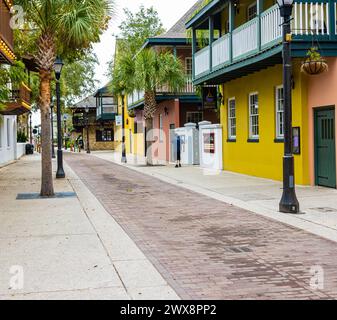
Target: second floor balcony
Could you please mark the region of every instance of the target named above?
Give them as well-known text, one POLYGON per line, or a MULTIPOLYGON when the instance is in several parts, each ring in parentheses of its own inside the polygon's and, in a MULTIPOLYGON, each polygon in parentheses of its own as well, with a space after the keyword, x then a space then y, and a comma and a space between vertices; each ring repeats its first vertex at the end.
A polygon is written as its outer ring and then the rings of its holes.
MULTIPOLYGON (((264 0, 242 2, 238 10, 238 1, 213 0, 186 25, 192 28, 193 40, 193 68, 194 84, 200 84, 206 82, 216 83, 242 75, 251 68, 253 72, 258 68, 281 62, 282 40, 282 22, 277 4, 267 7, 270 1, 264 0), (201 36, 205 37, 203 46, 198 45, 201 36), (246 71, 238 70, 244 67, 246 71), (214 4, 213 12, 211 9, 214 4)), ((326 55, 337 55, 336 50, 331 46, 333 42, 337 43, 336 14, 336 1, 329 1, 320 0, 316 1, 295 1, 292 18, 292 56, 297 57, 303 57, 311 46, 317 42, 326 55)))
POLYGON ((6 109, 0 113, 10 115, 21 115, 30 111, 31 109, 31 90, 26 84, 22 83, 16 88, 14 88, 10 91, 9 100, 6 104, 6 109))
MULTIPOLYGON (((180 90, 176 91, 166 85, 162 86, 156 88, 156 97, 160 100, 164 99, 168 99, 177 97, 182 96, 196 95, 196 92, 194 84, 193 86, 192 76, 186 76, 185 84, 180 90)), ((128 95, 128 108, 131 109, 139 106, 139 105, 143 104, 144 98, 144 91, 135 90, 133 93, 128 95)))
POLYGON ((10 7, 12 6, 11 1, 5 0, 0 0, 0 63, 5 63, 12 62, 15 57, 13 50, 13 31, 10 26, 10 20, 11 16, 10 11, 10 7))

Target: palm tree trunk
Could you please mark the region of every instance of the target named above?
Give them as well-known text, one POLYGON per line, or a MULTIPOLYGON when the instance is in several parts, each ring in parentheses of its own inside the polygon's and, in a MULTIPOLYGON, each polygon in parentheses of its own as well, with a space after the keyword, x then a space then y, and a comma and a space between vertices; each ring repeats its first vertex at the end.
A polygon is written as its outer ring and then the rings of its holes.
POLYGON ((50 89, 51 74, 50 71, 41 70, 39 76, 40 74, 40 100, 41 122, 41 135, 42 157, 42 169, 41 190, 40 195, 45 197, 49 197, 54 195, 52 168, 51 147, 51 135, 50 108, 50 98, 51 94, 50 89))
POLYGON ((147 152, 146 156, 147 160, 147 165, 153 165, 152 151, 153 137, 153 119, 157 106, 156 99, 156 95, 155 91, 147 91, 144 95, 144 113, 146 132, 146 144, 147 152))

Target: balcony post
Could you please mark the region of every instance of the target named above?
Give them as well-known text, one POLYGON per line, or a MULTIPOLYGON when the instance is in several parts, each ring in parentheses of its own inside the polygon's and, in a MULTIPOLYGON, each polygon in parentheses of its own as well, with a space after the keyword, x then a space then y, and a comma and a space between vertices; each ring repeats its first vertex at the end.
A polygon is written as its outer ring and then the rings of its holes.
POLYGON ((259 53, 261 50, 261 15, 263 11, 263 0, 257 0, 257 18, 258 16, 257 25, 257 46, 259 53))
POLYGON ((192 74, 194 80, 195 78, 195 62, 196 46, 196 30, 193 26, 192 28, 192 60, 193 60, 192 62, 193 66, 192 71, 193 69, 192 74))
POLYGON ((209 18, 209 71, 212 71, 212 45, 214 41, 214 17, 212 14, 209 18))
POLYGON ((329 1, 329 27, 328 25, 329 31, 329 37, 331 40, 336 39, 336 26, 334 22, 335 21, 336 21, 335 3, 334 1, 333 1, 329 1))
POLYGON ((229 1, 229 33, 230 37, 229 42, 229 58, 231 64, 233 61, 233 37, 234 23, 234 19, 235 15, 233 1, 229 1))

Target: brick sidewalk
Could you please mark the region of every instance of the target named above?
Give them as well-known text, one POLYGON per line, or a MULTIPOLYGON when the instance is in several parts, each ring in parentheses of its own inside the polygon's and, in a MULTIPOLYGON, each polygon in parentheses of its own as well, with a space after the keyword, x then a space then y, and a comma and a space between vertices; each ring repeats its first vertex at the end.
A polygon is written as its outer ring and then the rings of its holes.
POLYGON ((65 154, 66 162, 86 184, 107 210, 118 222, 152 262, 178 294, 184 299, 301 299, 337 298, 337 244, 300 230, 209 198, 163 182, 151 177, 98 158, 81 154, 65 154), (311 269, 315 265, 324 269, 324 290, 315 290, 310 287, 311 269))

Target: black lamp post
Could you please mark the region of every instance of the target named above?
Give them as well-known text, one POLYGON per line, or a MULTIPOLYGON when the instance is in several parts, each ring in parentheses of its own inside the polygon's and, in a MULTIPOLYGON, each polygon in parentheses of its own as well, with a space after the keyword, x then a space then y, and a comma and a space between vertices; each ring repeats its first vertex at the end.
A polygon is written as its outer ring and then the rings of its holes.
POLYGON ((279 206, 279 211, 285 213, 299 213, 299 203, 296 196, 295 189, 294 166, 294 159, 292 149, 292 93, 291 80, 292 74, 291 51, 291 28, 290 24, 293 7, 293 0, 277 0, 280 10, 280 14, 283 19, 282 29, 283 37, 283 81, 284 103, 284 146, 283 169, 283 194, 279 206))
POLYGON ((30 144, 31 146, 33 142, 32 131, 32 113, 30 110, 29 115, 29 134, 30 140, 30 144))
POLYGON ((67 150, 67 116, 65 115, 63 116, 64 128, 64 149, 67 150))
POLYGON ((52 157, 53 159, 57 157, 55 155, 54 140, 54 120, 53 116, 54 110, 53 112, 54 107, 54 103, 52 99, 50 106, 51 112, 51 131, 52 147, 52 157))
POLYGON ((89 134, 89 107, 87 104, 85 107, 85 115, 86 113, 85 119, 86 127, 87 143, 87 153, 89 154, 91 153, 90 149, 89 134))
POLYGON ((125 93, 123 92, 121 96, 122 100, 122 155, 121 162, 123 163, 127 163, 126 153, 125 138, 125 105, 124 101, 125 97, 125 93))
POLYGON ((60 79, 63 66, 63 62, 62 61, 58 56, 54 64, 54 68, 56 79, 56 85, 57 107, 57 128, 58 140, 57 161, 57 169, 56 178, 65 178, 65 173, 63 167, 63 162, 62 141, 62 132, 61 115, 60 94, 60 79))

